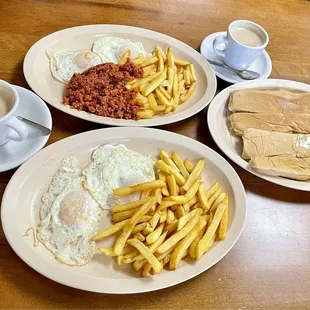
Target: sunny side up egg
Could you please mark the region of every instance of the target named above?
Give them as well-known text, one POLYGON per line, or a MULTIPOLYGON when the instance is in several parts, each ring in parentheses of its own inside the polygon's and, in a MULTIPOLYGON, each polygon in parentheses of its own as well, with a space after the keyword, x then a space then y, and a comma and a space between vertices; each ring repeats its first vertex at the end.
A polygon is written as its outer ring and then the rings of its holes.
POLYGON ((149 56, 145 51, 141 42, 131 42, 130 40, 117 37, 112 37, 107 36, 99 39, 94 42, 92 49, 93 52, 97 54, 101 57, 103 63, 109 62, 118 63, 121 58, 126 51, 130 50, 131 52, 130 58, 133 59, 137 58, 139 53, 141 53, 145 56, 149 56))
POLYGON ((87 69, 94 66, 102 63, 101 58, 96 54, 91 51, 77 52, 72 52, 63 51, 59 52, 46 52, 50 62, 50 69, 52 74, 54 78, 61 82, 65 83, 65 84, 69 82, 74 73, 81 73, 87 69))
POLYGON ((113 189, 123 187, 135 185, 139 183, 148 182, 155 179, 154 166, 153 160, 149 157, 128 149, 124 145, 120 144, 118 145, 105 145, 97 149, 93 152, 91 164, 82 172, 86 179, 84 185, 90 192, 102 208, 108 210, 115 204, 120 204, 139 199, 140 193, 129 195, 131 196, 122 196, 118 197, 113 194, 113 189))
POLYGON ((54 176, 47 192, 43 195, 42 200, 43 204, 40 209, 39 213, 41 222, 37 229, 37 237, 39 241, 43 243, 46 248, 52 252, 57 260, 62 263, 73 266, 80 266, 88 263, 95 251, 95 242, 89 242, 90 238, 98 232, 98 228, 102 217, 102 210, 99 205, 82 185, 86 178, 81 174, 81 170, 77 164, 77 158, 73 157, 65 157, 60 168, 54 176))

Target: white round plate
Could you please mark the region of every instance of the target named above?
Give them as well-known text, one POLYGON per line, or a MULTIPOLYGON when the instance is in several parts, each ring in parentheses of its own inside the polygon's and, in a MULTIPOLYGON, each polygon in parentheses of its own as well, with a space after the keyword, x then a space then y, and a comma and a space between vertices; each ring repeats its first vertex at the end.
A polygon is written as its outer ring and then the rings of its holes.
MULTIPOLYGON (((248 69, 256 72, 260 74, 260 79, 264 79, 269 77, 271 73, 272 69, 272 63, 270 57, 265 49, 251 65, 248 69)), ((204 57, 214 61, 223 62, 223 58, 215 53, 214 53, 212 44, 215 38, 222 35, 226 35, 226 32, 216 32, 206 37, 202 42, 200 48, 201 53, 204 57)), ((238 83, 246 81, 240 77, 232 72, 224 68, 214 65, 212 65, 216 75, 223 80, 233 84, 238 83)))
MULTIPOLYGON (((243 186, 237 174, 225 159, 206 146, 192 139, 166 131, 146 128, 107 128, 88 132, 76 135, 57 142, 45 148, 19 168, 10 181, 5 191, 2 202, 1 211, 3 229, 7 239, 14 251, 30 266, 43 275, 62 284, 85 290, 103 293, 124 294, 139 293, 161 289, 175 285, 196 276, 214 265, 229 252, 241 234, 246 218, 246 198, 243 186), (27 237, 22 236, 29 227, 33 227, 39 224, 38 211, 42 195, 46 190, 55 172, 59 167, 62 158, 69 155, 76 155, 80 157, 80 167, 86 166, 89 162, 92 151, 97 147, 107 143, 121 143, 133 150, 145 155, 149 155, 155 160, 160 149, 164 149, 168 152, 175 151, 183 158, 189 158, 194 162, 200 158, 205 158, 207 167, 204 171, 203 178, 207 186, 218 180, 222 189, 229 195, 229 219, 227 236, 224 241, 217 242, 212 249, 197 262, 182 262, 176 272, 164 271, 159 275, 152 277, 140 278, 130 265, 118 266, 111 257, 104 257, 101 253, 95 254, 91 261, 86 265, 81 267, 70 267, 57 262, 51 253, 41 245, 36 248, 33 247, 33 241, 31 236, 27 237)), ((110 225, 110 216, 108 212, 102 223, 101 229, 110 225)), ((98 243, 98 246, 112 246, 113 238, 98 243)))
POLYGON ((228 105, 228 99, 231 92, 236 90, 249 89, 277 89, 281 88, 293 91, 299 91, 310 92, 310 85, 294 81, 275 79, 268 79, 264 80, 249 81, 230 86, 222 91, 215 97, 210 105, 208 112, 208 125, 211 135, 218 146, 229 158, 241 167, 251 173, 261 178, 276 184, 297 190, 310 191, 310 181, 298 181, 284 178, 265 175, 254 171, 251 167, 248 162, 241 158, 242 150, 242 139, 234 134, 230 128, 228 105))
POLYGON ((90 25, 70 28, 53 33, 41 39, 32 46, 25 57, 23 69, 25 77, 30 87, 44 100, 56 108, 66 113, 88 121, 114 126, 158 126, 176 122, 190 117, 197 113, 207 106, 215 94, 216 90, 216 79, 211 65, 206 61, 202 55, 186 44, 169 36, 153 31, 135 27, 116 25, 90 25), (59 51, 64 50, 73 51, 90 50, 94 41, 101 37, 111 35, 142 42, 147 52, 152 52, 157 45, 161 47, 165 50, 170 45, 174 54, 177 58, 187 60, 193 63, 195 67, 197 77, 196 90, 192 97, 185 103, 179 106, 175 112, 161 116, 157 116, 152 119, 142 120, 137 121, 133 120, 116 119, 98 116, 93 114, 82 111, 78 111, 62 104, 63 97, 65 88, 64 84, 57 81, 53 78, 50 72, 48 59, 46 55, 46 51, 59 51))
MULTIPOLYGON (((26 124, 29 131, 28 138, 20 142, 10 141, 4 145, 0 146, 0 172, 6 171, 14 168, 20 165, 30 157, 44 147, 50 136, 43 136, 36 130, 26 124)), ((52 128, 52 120, 50 112, 45 103, 34 93, 20 86, 14 86, 19 94, 20 102, 17 112, 17 115, 21 116, 38 123, 50 129, 52 128)))

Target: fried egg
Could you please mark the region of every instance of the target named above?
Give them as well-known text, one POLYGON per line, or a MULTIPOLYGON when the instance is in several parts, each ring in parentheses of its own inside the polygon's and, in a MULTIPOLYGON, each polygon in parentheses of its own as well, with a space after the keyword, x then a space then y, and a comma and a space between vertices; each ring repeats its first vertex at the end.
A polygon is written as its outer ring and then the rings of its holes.
POLYGON ((140 194, 138 193, 128 196, 120 197, 114 196, 112 189, 134 185, 141 183, 151 181, 155 179, 154 166, 153 160, 149 157, 147 157, 126 148, 123 144, 119 145, 105 145, 95 150, 92 155, 92 161, 86 169, 82 173, 86 178, 84 185, 103 209, 110 209, 115 204, 120 204, 139 199, 140 194))
POLYGON ((37 229, 37 238, 51 252, 59 262, 69 265, 81 266, 87 263, 93 255, 95 250, 95 242, 89 241, 92 236, 98 233, 98 228, 102 215, 102 210, 99 205, 82 185, 86 178, 81 174, 81 170, 78 166, 78 161, 76 157, 67 157, 62 160, 62 165, 53 178, 47 192, 43 195, 42 199, 43 205, 41 206, 39 214, 41 221, 37 229))
POLYGON ((46 52, 50 62, 50 69, 52 74, 54 78, 61 82, 65 83, 69 82, 74 73, 81 73, 87 69, 94 66, 102 63, 101 58, 96 54, 91 51, 77 52, 72 52, 63 51, 59 52, 46 52))
POLYGON ((130 40, 117 37, 104 37, 95 41, 92 48, 92 51, 97 54, 101 57, 103 63, 109 62, 118 63, 121 58, 126 51, 130 50, 131 52, 130 58, 135 59, 140 52, 145 56, 149 55, 145 51, 141 42, 131 42, 130 40))

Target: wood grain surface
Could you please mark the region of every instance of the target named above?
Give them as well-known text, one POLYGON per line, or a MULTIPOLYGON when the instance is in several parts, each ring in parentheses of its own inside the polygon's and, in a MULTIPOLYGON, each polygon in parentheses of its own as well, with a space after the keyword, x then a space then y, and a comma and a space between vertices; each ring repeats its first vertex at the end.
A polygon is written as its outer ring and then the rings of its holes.
MULTIPOLYGON (((260 179, 233 165, 244 183, 247 192, 248 216, 246 226, 238 242, 228 255, 214 267, 190 281, 168 289, 139 295, 118 296, 90 293, 63 286, 43 277, 25 264, 10 248, 2 231, 0 231, 0 308, 5 309, 92 309, 96 308, 143 309, 310 309, 310 193, 296 191, 277 186, 260 179)), ((57 30, 79 25, 105 23, 131 25, 155 30, 177 38, 197 49, 204 37, 214 32, 225 30, 230 22, 237 19, 249 19, 262 25, 270 34, 270 43, 267 49, 273 63, 272 78, 281 78, 310 83, 310 2, 299 0, 181 0, 148 1, 52 0, 30 0, 18 1, 0 0, 0 78, 21 86, 28 87, 22 72, 23 59, 28 49, 39 39, 57 30)), ((103 127, 67 115, 50 107, 53 118, 53 130, 48 145, 73 134, 103 127)), ((174 131, 201 141, 221 154, 210 136, 206 122, 206 113, 202 113, 178 124, 161 127, 166 130, 174 131)), ((12 174, 14 170, 0 174, 0 199, 12 174)), ((219 81, 219 90, 228 87, 226 83, 219 81)))

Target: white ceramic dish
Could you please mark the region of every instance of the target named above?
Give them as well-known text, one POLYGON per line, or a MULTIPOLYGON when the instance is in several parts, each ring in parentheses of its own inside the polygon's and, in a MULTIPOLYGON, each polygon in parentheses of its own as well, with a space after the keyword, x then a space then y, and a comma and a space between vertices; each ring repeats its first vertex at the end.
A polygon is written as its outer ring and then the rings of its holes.
MULTIPOLYGON (((104 293, 121 294, 139 293, 161 289, 183 282, 203 272, 215 264, 229 252, 241 234, 246 218, 246 198, 243 186, 237 174, 225 159, 203 144, 184 136, 160 130, 144 128, 111 128, 88 132, 73 136, 55 143, 42 150, 18 169, 10 181, 5 191, 2 202, 1 215, 4 232, 9 243, 14 250, 27 264, 40 273, 49 278, 65 285, 85 290, 104 293), (158 151, 162 148, 169 152, 173 150, 177 152, 184 158, 190 158, 194 162, 199 158, 205 158, 207 167, 202 175, 207 186, 218 179, 222 190, 228 193, 230 205, 228 231, 226 241, 218 242, 200 261, 189 263, 183 262, 175 272, 164 271, 156 277, 139 278, 130 266, 117 266, 113 260, 98 253, 93 258, 88 264, 82 267, 71 267, 63 265, 56 261, 52 254, 41 245, 37 248, 33 248, 33 241, 31 236, 27 237, 22 236, 29 227, 33 227, 39 224, 38 213, 41 197, 59 166, 62 158, 68 155, 79 155, 81 166, 87 165, 90 159, 90 155, 95 148, 105 143, 123 143, 129 148, 146 155, 151 155, 154 160, 158 154, 158 151)), ((102 228, 110 225, 110 216, 107 214, 102 223, 102 228)), ((111 247, 114 238, 99 244, 111 247)))
MULTIPOLYGON (((265 49, 251 65, 248 69, 256 72, 260 74, 260 79, 265 79, 269 77, 271 73, 272 69, 272 63, 269 55, 265 49)), ((219 36, 226 35, 226 32, 216 32, 206 37, 202 42, 200 47, 200 51, 203 56, 209 59, 224 63, 222 57, 218 56, 213 50, 213 42, 215 38, 219 36)), ((218 66, 212 65, 215 72, 216 76, 227 82, 235 84, 236 83, 244 82, 245 80, 240 77, 232 72, 231 72, 224 68, 218 66)))
MULTIPOLYGON (((20 165, 30 157, 44 147, 50 136, 44 136, 39 132, 26 124, 29 131, 28 136, 25 140, 20 142, 10 141, 4 145, 0 146, 0 172, 6 171, 14 168, 20 165)), ((36 94, 20 86, 14 86, 19 94, 20 102, 17 112, 17 114, 42 125, 50 129, 52 128, 52 120, 50 112, 47 106, 36 94)))
POLYGON ((23 69, 25 77, 30 87, 44 100, 56 108, 66 113, 82 119, 98 123, 114 126, 158 126, 176 122, 187 118, 197 113, 207 106, 215 94, 216 88, 216 79, 211 65, 206 61, 202 55, 189 46, 180 41, 163 34, 149 30, 134 27, 117 25, 91 25, 87 26, 74 27, 56 32, 41 39, 32 46, 25 57, 23 69), (175 112, 162 116, 157 116, 152 119, 138 121, 117 119, 102 117, 82 111, 78 111, 62 104, 65 85, 55 80, 52 76, 50 72, 48 59, 46 55, 46 50, 53 51, 65 50, 72 51, 78 51, 90 49, 94 41, 101 37, 110 35, 116 36, 142 42, 147 52, 152 52, 157 45, 165 49, 170 45, 176 57, 188 60, 193 63, 196 69, 197 80, 196 84, 197 88, 193 96, 185 103, 180 106, 175 112))
POLYGON ((261 178, 276 184, 294 189, 306 191, 310 191, 310 181, 297 181, 284 178, 265 175, 254 171, 250 166, 248 162, 241 158, 242 148, 242 139, 236 136, 230 129, 229 117, 230 113, 227 108, 229 95, 232 91, 244 89, 277 89, 282 88, 293 91, 299 91, 310 92, 310 85, 294 81, 275 79, 267 79, 263 80, 249 81, 230 86, 222 91, 215 97, 210 105, 208 112, 208 124, 211 135, 218 146, 228 157, 241 167, 251 173, 261 178))

